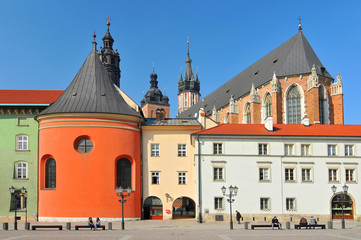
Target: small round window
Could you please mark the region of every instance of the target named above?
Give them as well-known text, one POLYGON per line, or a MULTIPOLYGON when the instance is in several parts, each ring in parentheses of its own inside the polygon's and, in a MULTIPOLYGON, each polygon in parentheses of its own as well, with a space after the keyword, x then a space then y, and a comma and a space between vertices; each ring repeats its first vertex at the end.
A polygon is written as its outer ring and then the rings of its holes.
POLYGON ((87 153, 91 151, 93 147, 93 143, 87 138, 82 138, 84 139, 80 139, 77 145, 77 150, 83 153, 87 153))

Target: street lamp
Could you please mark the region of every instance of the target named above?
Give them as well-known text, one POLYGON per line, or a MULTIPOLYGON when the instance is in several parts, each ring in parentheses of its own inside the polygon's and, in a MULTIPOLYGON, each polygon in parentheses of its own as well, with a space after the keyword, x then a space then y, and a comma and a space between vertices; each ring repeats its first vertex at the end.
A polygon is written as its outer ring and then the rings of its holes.
POLYGON ((130 196, 131 191, 133 191, 128 187, 127 189, 123 189, 120 185, 120 187, 116 187, 115 190, 116 193, 118 197, 120 197, 122 198, 118 201, 122 203, 122 230, 124 230, 124 203, 127 201, 123 198, 130 196), (126 190, 127 194, 127 195, 124 194, 124 190, 126 190))
POLYGON ((16 198, 15 189, 12 185, 9 189, 11 194, 11 203, 13 203, 15 207, 14 225, 14 230, 17 230, 17 205, 16 198))
POLYGON ((25 218, 25 229, 28 230, 30 229, 28 229, 27 214, 27 197, 25 197, 26 192, 26 188, 24 187, 21 188, 21 193, 23 197, 25 200, 25 206, 24 206, 26 210, 25 215, 26 213, 25 218))
MULTIPOLYGON (((344 211, 344 198, 345 194, 347 197, 348 186, 345 184, 346 185, 342 186, 343 191, 341 193, 341 203, 342 215, 342 219, 341 221, 342 225, 342 229, 345 229, 344 211)), ((335 195, 337 188, 334 184, 331 188, 333 193, 333 195, 335 195)))
POLYGON ((229 189, 229 194, 226 194, 226 188, 224 185, 221 189, 224 197, 225 196, 230 197, 226 200, 230 203, 230 227, 231 231, 233 229, 232 212, 232 203, 233 203, 235 199, 231 198, 237 195, 238 189, 235 185, 234 188, 231 184, 228 189, 229 189))

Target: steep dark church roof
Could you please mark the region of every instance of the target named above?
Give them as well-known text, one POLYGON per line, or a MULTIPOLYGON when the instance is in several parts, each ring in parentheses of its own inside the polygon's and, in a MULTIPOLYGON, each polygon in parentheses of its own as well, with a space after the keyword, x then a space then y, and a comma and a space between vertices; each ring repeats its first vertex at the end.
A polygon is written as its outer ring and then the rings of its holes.
POLYGON ((240 73, 228 81, 223 85, 192 107, 180 114, 178 117, 183 118, 195 117, 200 108, 204 108, 206 115, 210 115, 214 106, 217 110, 229 104, 229 100, 232 95, 235 100, 249 93, 253 83, 256 88, 270 81, 275 71, 277 77, 281 77, 304 74, 310 74, 313 65, 315 65, 317 74, 333 79, 333 78, 321 63, 314 51, 301 30, 300 31, 280 46, 240 73))
POLYGON ((109 77, 107 72, 100 60, 96 48, 96 43, 93 41, 93 48, 83 65, 71 83, 57 101, 39 114, 40 115, 55 113, 110 113, 136 116, 140 116, 140 114, 130 107, 124 100, 109 77))
POLYGON ((153 67, 153 71, 150 76, 150 81, 151 85, 149 89, 142 100, 141 101, 141 107, 144 107, 147 103, 149 104, 153 104, 160 105, 169 106, 169 98, 165 95, 162 94, 158 87, 157 75, 154 71, 154 65, 153 67))

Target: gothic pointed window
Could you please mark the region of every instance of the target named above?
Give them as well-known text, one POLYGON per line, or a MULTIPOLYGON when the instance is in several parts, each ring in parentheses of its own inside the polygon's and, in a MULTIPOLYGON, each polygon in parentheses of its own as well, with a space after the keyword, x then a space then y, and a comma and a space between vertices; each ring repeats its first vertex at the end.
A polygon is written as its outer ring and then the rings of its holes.
POLYGON ((264 120, 268 118, 268 117, 272 117, 272 98, 270 94, 268 92, 267 94, 264 101, 264 120))
POLYGON ((117 175, 116 177, 117 187, 128 188, 128 187, 131 188, 131 164, 129 160, 124 158, 117 160, 117 175))
POLYGON ((51 158, 47 160, 45 164, 45 188, 51 188, 55 189, 56 187, 56 163, 55 159, 51 158))
POLYGON ((248 103, 246 103, 244 113, 244 123, 247 124, 251 124, 251 115, 250 104, 248 103))
POLYGON ((301 122, 301 97, 299 92, 296 86, 293 86, 289 91, 287 95, 287 123, 290 124, 300 124, 301 122))
POLYGON ((319 90, 319 115, 320 123, 323 124, 327 124, 327 116, 326 112, 327 108, 327 93, 325 89, 322 85, 320 85, 319 90))

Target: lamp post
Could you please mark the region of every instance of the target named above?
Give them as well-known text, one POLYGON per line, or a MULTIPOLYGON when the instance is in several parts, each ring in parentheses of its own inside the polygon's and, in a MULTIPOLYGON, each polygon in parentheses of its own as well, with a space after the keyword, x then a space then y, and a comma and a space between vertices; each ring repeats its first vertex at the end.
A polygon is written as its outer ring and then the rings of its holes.
MULTIPOLYGON (((342 229, 345 229, 344 211, 344 196, 347 195, 348 187, 346 184, 343 186, 342 187, 343 191, 341 193, 341 201, 342 217, 341 223, 342 225, 342 229)), ((331 188, 333 193, 333 195, 335 195, 337 188, 334 184, 331 188)))
POLYGON ((14 204, 15 208, 14 224, 14 230, 17 230, 17 208, 16 204, 17 206, 16 198, 15 189, 12 185, 9 189, 11 194, 11 202, 14 204))
POLYGON ((116 186, 115 191, 118 197, 120 197, 122 198, 118 201, 122 203, 122 230, 124 230, 124 204, 127 200, 123 199, 126 197, 130 196, 130 194, 132 190, 128 187, 127 189, 123 189, 122 187, 117 187, 116 186), (124 194, 124 190, 126 190, 127 194, 127 195, 124 194))
POLYGON ((26 213, 25 218, 25 229, 28 230, 27 227, 28 229, 27 216, 27 197, 25 197, 26 192, 26 188, 24 187, 22 187, 21 190, 22 195, 25 200, 25 208, 26 210, 25 215, 26 213))
POLYGON ((224 185, 221 189, 223 194, 223 196, 230 197, 226 200, 230 203, 230 227, 231 231, 233 229, 232 212, 232 203, 233 203, 235 199, 231 198, 237 195, 238 189, 235 185, 234 188, 231 184, 228 189, 229 189, 229 194, 226 194, 226 188, 224 185))

